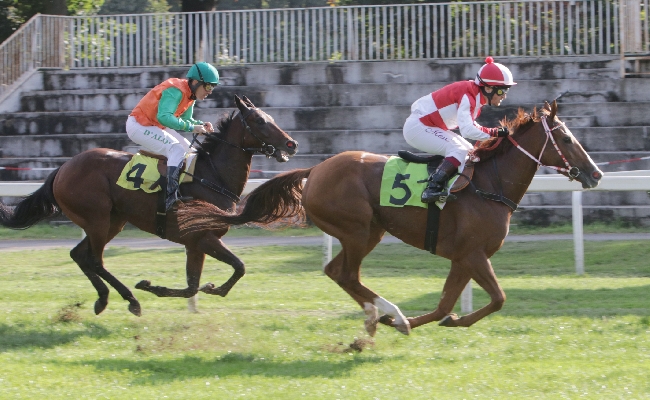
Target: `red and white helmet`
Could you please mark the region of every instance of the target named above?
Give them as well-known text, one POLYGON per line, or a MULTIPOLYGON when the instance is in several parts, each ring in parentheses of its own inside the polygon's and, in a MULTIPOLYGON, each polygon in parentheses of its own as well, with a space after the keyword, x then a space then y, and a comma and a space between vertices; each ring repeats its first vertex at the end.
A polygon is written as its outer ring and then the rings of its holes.
POLYGON ((475 83, 479 86, 511 86, 515 85, 512 74, 508 68, 499 63, 495 63, 492 57, 488 56, 485 60, 486 64, 480 68, 475 79, 475 83))

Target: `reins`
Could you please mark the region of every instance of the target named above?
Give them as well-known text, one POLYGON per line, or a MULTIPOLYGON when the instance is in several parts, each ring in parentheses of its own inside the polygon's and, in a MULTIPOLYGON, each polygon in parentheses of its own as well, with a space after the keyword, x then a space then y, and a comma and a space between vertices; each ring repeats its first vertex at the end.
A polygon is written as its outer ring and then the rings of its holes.
POLYGON ((551 128, 549 127, 545 117, 541 119, 546 135, 546 139, 538 158, 535 157, 519 145, 512 136, 507 136, 513 145, 530 158, 537 163, 538 167, 542 166, 548 168, 553 169, 559 172, 566 172, 569 176, 569 180, 572 181, 580 175, 580 170, 576 167, 572 167, 559 148, 552 134, 552 131, 565 126, 563 122, 560 122, 551 128), (565 164, 566 168, 562 167, 544 165, 540 160, 547 146, 549 139, 550 139, 554 147, 565 164))

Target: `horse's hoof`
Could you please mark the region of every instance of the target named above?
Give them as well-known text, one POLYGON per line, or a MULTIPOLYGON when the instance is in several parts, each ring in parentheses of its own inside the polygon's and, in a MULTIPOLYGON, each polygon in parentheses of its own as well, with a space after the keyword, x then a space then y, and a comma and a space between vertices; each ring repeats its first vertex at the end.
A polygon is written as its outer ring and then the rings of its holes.
POLYGON ((135 287, 136 289, 145 290, 151 285, 151 281, 147 280, 143 280, 136 284, 135 287))
POLYGON ((410 334, 411 328, 410 324, 408 323, 404 324, 393 325, 394 328, 401 333, 408 336, 410 334))
POLYGON ((373 337, 375 336, 377 329, 377 323, 379 322, 378 319, 374 319, 370 320, 368 319, 364 321, 364 323, 365 329, 370 336, 373 337))
POLYGON ((95 302, 94 307, 94 311, 96 315, 98 315, 102 312, 104 311, 107 306, 108 302, 101 299, 99 299, 95 302))
POLYGON ((386 314, 384 315, 383 315, 379 318, 379 322, 385 325, 389 326, 393 326, 394 320, 394 318, 386 314))
POLYGON ((128 307, 129 311, 136 316, 140 317, 141 315, 141 308, 139 303, 137 302, 133 303, 130 303, 128 307))
POLYGON ((210 293, 215 289, 215 285, 212 283, 206 283, 199 288, 199 291, 206 293, 210 293))
POLYGON ((458 317, 454 314, 451 314, 446 316, 439 322, 438 326, 450 327, 454 327, 456 326, 454 322, 454 317, 458 317))

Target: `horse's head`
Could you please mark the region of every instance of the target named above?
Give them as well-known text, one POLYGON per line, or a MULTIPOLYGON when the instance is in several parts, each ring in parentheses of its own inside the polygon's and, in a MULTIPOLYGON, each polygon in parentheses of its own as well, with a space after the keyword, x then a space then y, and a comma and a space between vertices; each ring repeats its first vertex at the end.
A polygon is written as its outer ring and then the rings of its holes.
POLYGON ((242 142, 242 147, 249 148, 260 148, 260 151, 270 157, 274 157, 277 161, 282 162, 288 161, 288 157, 297 153, 298 149, 298 142, 292 139, 286 132, 279 128, 272 117, 263 111, 255 107, 253 103, 245 96, 241 98, 235 94, 235 102, 239 110, 239 118, 245 130, 242 142))
POLYGON ((602 171, 598 168, 575 137, 562 121, 557 117, 557 104, 555 100, 552 104, 546 102, 538 119, 535 111, 529 122, 537 121, 531 126, 538 130, 539 134, 533 135, 529 133, 520 136, 516 133, 508 138, 515 145, 539 165, 554 169, 573 180, 578 180, 585 189, 596 187, 603 175, 602 171), (517 144, 517 140, 521 140, 522 145, 517 144))

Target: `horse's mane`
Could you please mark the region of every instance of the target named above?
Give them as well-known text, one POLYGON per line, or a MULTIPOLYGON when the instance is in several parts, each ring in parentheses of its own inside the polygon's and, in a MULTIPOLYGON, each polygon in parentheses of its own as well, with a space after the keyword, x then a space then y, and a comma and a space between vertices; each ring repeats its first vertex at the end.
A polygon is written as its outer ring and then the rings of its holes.
POLYGON ((207 133, 204 140, 200 143, 195 145, 197 153, 200 155, 206 155, 215 150, 216 147, 224 143, 225 138, 224 137, 232 122, 237 111, 236 110, 229 114, 224 114, 216 123, 214 133, 207 133))
MULTIPOLYGON (((490 159, 509 150, 513 145, 511 141, 500 138, 493 138, 483 142, 471 152, 474 156, 480 159, 479 163, 490 159), (500 143, 496 143, 500 140, 500 143)), ((543 109, 534 108, 530 114, 519 107, 518 113, 514 120, 510 121, 505 119, 501 121, 502 125, 507 127, 513 133, 519 130, 526 130, 533 124, 540 121, 541 117, 548 115, 550 111, 543 109)))

